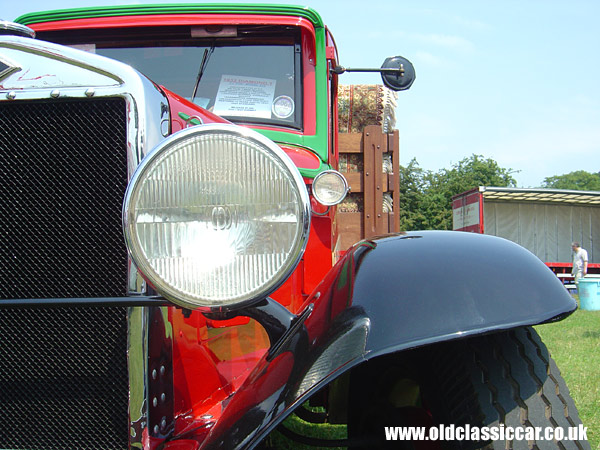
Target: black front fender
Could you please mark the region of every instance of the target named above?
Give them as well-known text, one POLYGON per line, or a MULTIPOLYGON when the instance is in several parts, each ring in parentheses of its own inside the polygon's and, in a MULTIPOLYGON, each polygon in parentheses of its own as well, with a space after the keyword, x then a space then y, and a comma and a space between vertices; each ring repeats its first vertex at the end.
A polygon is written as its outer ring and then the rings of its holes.
POLYGON ((230 400, 221 417, 203 443, 202 448, 251 448, 310 395, 344 372, 366 360, 376 356, 442 341, 526 325, 532 325, 565 317, 576 309, 576 304, 557 278, 538 258, 520 246, 501 238, 460 232, 430 232, 410 233, 363 241, 351 248, 329 273, 307 301, 315 305, 312 313, 295 333, 288 334, 278 344, 276 354, 264 359, 230 400))
POLYGON ((364 309, 371 322, 371 327, 366 346, 368 357, 408 348, 470 335, 540 323, 564 317, 576 309, 576 303, 553 273, 534 255, 519 245, 501 238, 470 233, 429 231, 404 234, 372 241, 374 248, 366 253, 359 263, 354 278, 351 303, 364 309))

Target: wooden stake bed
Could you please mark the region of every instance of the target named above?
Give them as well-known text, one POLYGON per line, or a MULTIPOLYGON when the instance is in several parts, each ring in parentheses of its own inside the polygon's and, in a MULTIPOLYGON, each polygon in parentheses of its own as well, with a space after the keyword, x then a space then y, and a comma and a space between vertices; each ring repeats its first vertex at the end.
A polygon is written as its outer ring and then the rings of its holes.
POLYGON ((388 134, 382 132, 381 126, 371 125, 365 127, 363 133, 345 133, 339 135, 340 170, 347 180, 351 189, 349 196, 338 208, 336 219, 338 238, 337 251, 344 251, 361 239, 399 231, 399 134, 397 129, 388 134), (393 206, 390 211, 389 202, 391 197, 393 206), (389 162, 384 163, 384 158, 391 161, 391 168, 389 162), (384 203, 384 193, 387 198, 384 203))

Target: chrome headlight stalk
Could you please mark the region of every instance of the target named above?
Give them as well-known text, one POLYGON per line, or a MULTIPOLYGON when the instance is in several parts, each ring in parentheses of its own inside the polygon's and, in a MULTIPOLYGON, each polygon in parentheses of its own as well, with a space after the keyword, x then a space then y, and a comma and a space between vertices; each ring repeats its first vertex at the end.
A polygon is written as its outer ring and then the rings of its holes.
POLYGON ((174 134, 149 153, 136 170, 127 190, 123 210, 123 224, 127 246, 134 261, 146 280, 164 297, 183 307, 208 311, 227 311, 249 305, 264 298, 275 290, 291 275, 301 258, 307 243, 310 226, 310 201, 305 184, 297 168, 280 147, 255 131, 229 124, 212 124, 189 128, 174 134))

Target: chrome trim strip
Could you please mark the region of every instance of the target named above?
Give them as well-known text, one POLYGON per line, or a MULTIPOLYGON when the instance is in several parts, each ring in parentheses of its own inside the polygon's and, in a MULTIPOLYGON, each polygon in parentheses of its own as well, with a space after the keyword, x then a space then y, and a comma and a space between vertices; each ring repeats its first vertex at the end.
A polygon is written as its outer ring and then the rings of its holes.
MULTIPOLYGON (((39 100, 56 101, 63 98, 120 97, 125 98, 127 111, 127 158, 129 179, 148 152, 164 139, 161 129, 161 122, 170 118, 168 100, 156 86, 133 68, 117 61, 79 50, 50 43, 17 36, 0 36, 0 58, 11 62, 10 67, 18 66, 22 70, 4 74, 0 82, 0 101, 39 100)), ((128 307, 128 352, 129 388, 130 448, 144 448, 143 435, 147 433, 148 404, 146 400, 148 373, 148 336, 149 328, 148 307, 128 307)), ((129 294, 143 296, 147 294, 147 286, 137 272, 134 264, 129 264, 129 294)))
MULTIPOLYGON (((24 25, 10 21, 0 20, 0 30, 6 30, 16 35, 23 36, 31 38, 35 38, 36 34, 34 30, 24 25)), ((8 34, 7 32, 3 34, 8 34)))
POLYGON ((147 400, 148 372, 148 349, 149 307, 133 307, 128 309, 128 350, 127 355, 129 370, 129 449, 143 449, 143 436, 148 433, 148 404, 147 400))

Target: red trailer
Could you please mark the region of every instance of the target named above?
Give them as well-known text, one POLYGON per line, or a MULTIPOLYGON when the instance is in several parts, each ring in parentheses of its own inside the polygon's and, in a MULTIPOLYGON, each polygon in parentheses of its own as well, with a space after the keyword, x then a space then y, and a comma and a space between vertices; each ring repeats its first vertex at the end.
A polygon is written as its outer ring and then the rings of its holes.
POLYGON ((530 189, 481 186, 453 197, 453 230, 500 236, 515 242, 531 251, 556 273, 564 281, 569 281, 572 265, 571 243, 577 241, 587 250, 589 258, 589 273, 600 273, 600 192, 547 189, 530 189))

